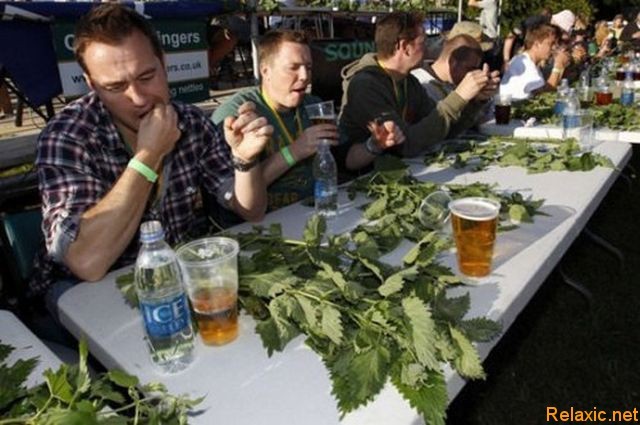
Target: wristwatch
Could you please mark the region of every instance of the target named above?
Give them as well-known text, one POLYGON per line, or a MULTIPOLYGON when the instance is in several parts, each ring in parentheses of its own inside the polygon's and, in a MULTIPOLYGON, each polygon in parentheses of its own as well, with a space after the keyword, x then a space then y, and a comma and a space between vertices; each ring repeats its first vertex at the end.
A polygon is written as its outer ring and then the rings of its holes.
POLYGON ((232 154, 232 164, 233 168, 237 171, 243 172, 247 172, 253 168, 258 164, 259 160, 257 157, 252 160, 247 162, 247 161, 236 156, 232 154))
POLYGON ((383 149, 379 147, 372 137, 370 137, 366 140, 365 144, 365 148, 370 154, 375 155, 379 155, 383 153, 384 151, 383 149))

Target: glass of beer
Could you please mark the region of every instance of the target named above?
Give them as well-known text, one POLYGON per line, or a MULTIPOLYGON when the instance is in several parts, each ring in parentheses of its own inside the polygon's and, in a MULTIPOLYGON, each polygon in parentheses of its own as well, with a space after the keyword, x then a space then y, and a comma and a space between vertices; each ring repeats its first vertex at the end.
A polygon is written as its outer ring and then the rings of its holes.
POLYGON ((235 240, 224 237, 213 237, 195 240, 179 248, 177 254, 182 271, 185 284, 192 306, 200 335, 204 343, 208 345, 223 345, 234 340, 238 334, 238 309, 237 305, 238 277, 237 257, 239 250, 239 245, 235 240))
POLYGON ((505 125, 509 124, 510 120, 511 104, 511 95, 507 94, 497 94, 494 98, 494 102, 495 120, 496 124, 501 125, 505 125))
POLYGON ((336 116, 333 101, 325 101, 318 103, 305 105, 305 109, 307 114, 313 125, 324 124, 336 124, 336 116))
POLYGON ((490 273, 499 212, 501 203, 490 199, 478 197, 470 197, 456 200, 449 203, 453 233, 457 251, 458 264, 461 272, 466 275, 476 277, 486 276, 490 273))

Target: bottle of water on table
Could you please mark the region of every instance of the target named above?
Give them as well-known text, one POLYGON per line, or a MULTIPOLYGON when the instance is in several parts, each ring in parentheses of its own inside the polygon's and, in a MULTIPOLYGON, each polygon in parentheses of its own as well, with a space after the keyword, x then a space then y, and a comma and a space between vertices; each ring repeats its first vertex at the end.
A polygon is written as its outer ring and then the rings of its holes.
POLYGON ((159 221, 148 221, 141 224, 140 233, 141 247, 135 266, 135 286, 144 323, 152 361, 165 373, 175 373, 185 368, 193 361, 194 338, 189 307, 182 283, 181 273, 175 253, 165 241, 162 226, 159 221))
POLYGON ((620 103, 625 106, 633 106, 634 102, 635 83, 634 82, 632 73, 626 73, 625 79, 623 83, 621 92, 620 103))
POLYGON ((324 216, 327 221, 331 221, 336 216, 337 210, 337 166, 330 149, 330 145, 328 140, 322 140, 318 146, 318 150, 313 162, 313 174, 315 182, 314 189, 315 209, 317 214, 324 216))
POLYGON ((563 138, 574 137, 573 133, 569 130, 580 127, 580 103, 574 88, 570 88, 566 97, 566 104, 562 115, 563 131, 563 138))

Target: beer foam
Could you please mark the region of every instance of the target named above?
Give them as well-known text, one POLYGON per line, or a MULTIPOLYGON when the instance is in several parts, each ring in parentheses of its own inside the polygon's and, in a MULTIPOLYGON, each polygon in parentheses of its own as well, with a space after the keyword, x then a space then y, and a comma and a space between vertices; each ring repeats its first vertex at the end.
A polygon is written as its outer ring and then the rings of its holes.
POLYGON ((500 204, 497 202, 486 198, 472 197, 470 198, 463 198, 449 203, 449 208, 453 214, 465 219, 478 221, 492 219, 498 215, 500 208, 500 204))

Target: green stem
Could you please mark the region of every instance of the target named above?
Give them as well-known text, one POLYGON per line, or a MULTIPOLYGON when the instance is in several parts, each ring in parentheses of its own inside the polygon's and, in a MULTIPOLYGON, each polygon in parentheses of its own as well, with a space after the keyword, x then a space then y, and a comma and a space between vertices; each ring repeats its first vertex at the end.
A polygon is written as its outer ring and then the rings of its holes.
POLYGON ((43 407, 37 411, 36 415, 32 418, 33 423, 36 423, 36 421, 39 417, 49 406, 55 397, 51 393, 48 399, 43 407))

